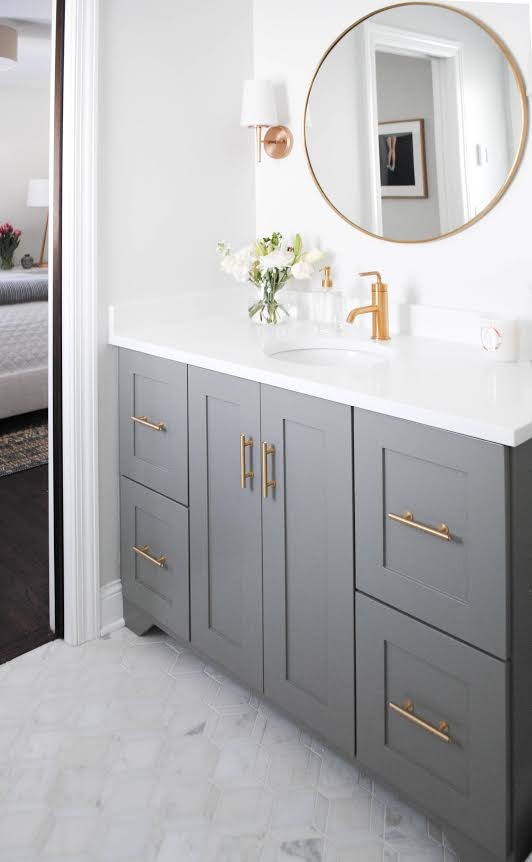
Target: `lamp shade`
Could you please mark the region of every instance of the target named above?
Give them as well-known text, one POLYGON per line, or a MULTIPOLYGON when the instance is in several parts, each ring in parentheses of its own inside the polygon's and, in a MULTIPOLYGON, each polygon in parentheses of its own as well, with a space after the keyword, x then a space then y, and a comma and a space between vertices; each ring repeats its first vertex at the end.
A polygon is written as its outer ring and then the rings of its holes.
POLYGON ((18 57, 18 38, 16 29, 8 25, 0 24, 0 71, 12 69, 16 66, 18 57))
POLYGON ((273 84, 270 80, 245 80, 242 106, 241 121, 241 126, 245 127, 262 126, 272 127, 278 125, 278 114, 273 84))
POLYGON ((49 207, 49 179, 31 179, 28 184, 27 201, 27 207, 49 207))

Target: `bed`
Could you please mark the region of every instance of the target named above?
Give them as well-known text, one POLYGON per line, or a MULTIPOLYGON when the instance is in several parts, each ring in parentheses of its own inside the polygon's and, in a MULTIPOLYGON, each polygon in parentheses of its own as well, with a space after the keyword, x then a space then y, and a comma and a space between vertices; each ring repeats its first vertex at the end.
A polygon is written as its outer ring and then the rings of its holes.
POLYGON ((37 271, 12 270, 0 273, 0 419, 46 408, 48 404, 48 273, 37 271))

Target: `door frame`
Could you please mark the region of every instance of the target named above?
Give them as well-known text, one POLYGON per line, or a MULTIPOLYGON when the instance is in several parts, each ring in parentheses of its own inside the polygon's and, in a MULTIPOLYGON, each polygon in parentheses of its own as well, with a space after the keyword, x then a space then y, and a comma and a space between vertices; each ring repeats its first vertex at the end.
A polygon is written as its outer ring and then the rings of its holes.
POLYGON ((51 252, 49 265, 51 288, 49 324, 51 333, 49 348, 49 426, 51 430, 49 437, 49 494, 50 516, 49 541, 49 606, 50 628, 58 638, 64 635, 64 605, 63 600, 64 584, 63 547, 63 464, 60 455, 62 451, 62 352, 61 348, 62 328, 61 310, 62 300, 61 222, 62 170, 62 136, 65 0, 56 0, 52 26, 52 64, 51 133, 50 172, 52 193, 50 219, 51 252))
MULTIPOLYGON (((433 80, 434 128, 436 143, 436 164, 441 232, 446 234, 452 228, 448 226, 469 221, 469 206, 463 105, 462 92, 463 64, 462 60, 463 46, 458 42, 428 34, 366 22, 364 30, 365 58, 365 85, 367 104, 367 129, 372 130, 378 128, 378 100, 376 74, 376 55, 378 51, 403 56, 430 59, 433 80), (444 137, 449 137, 449 128, 457 143, 457 157, 450 166, 449 159, 443 158, 444 137), (462 191, 461 198, 456 208, 452 203, 458 183, 462 191), (459 215, 453 209, 460 209, 459 215)), ((382 236, 382 203, 380 191, 380 173, 378 139, 376 135, 368 134, 369 156, 369 171, 373 232, 382 236)))
POLYGON ((58 10, 64 2, 64 42, 62 188, 60 192, 62 223, 54 227, 60 232, 58 252, 62 270, 61 332, 58 336, 58 346, 62 351, 62 462, 64 602, 64 640, 73 646, 100 636, 99 462, 98 453, 98 354, 100 343, 98 295, 98 116, 99 56, 99 0, 56 0, 58 10))

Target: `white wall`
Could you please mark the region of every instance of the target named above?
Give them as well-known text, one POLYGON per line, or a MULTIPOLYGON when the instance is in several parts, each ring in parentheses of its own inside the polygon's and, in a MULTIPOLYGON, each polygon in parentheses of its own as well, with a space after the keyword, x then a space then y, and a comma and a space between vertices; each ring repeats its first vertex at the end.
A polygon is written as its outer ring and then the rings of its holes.
POLYGON ((237 245, 249 240, 254 231, 254 139, 252 133, 239 127, 242 80, 253 76, 252 35, 252 4, 246 0, 153 0, 148 4, 140 0, 105 0, 102 6, 100 177, 100 287, 101 313, 100 390, 101 394, 100 481, 101 572, 103 584, 118 577, 118 468, 116 355, 106 344, 108 304, 204 290, 220 282, 215 242, 222 238, 237 245))
POLYGON ((17 264, 22 255, 28 252, 35 258, 39 257, 46 215, 46 210, 26 207, 28 180, 32 178, 44 178, 48 176, 49 164, 49 129, 50 93, 48 76, 37 86, 31 83, 13 83, 9 72, 0 73, 0 223, 8 221, 23 231, 21 243, 15 257, 17 264))
POLYGON ((316 177, 324 192, 341 213, 363 226, 371 225, 372 211, 370 204, 371 188, 367 169, 368 155, 368 132, 365 120, 367 109, 364 101, 365 69, 357 59, 363 49, 363 39, 360 30, 355 30, 346 38, 342 39, 324 61, 310 95, 307 119, 307 145, 310 160, 316 171, 316 177), (331 158, 331 148, 334 154, 331 158))
MULTIPOLYGON (((281 119, 293 128, 296 137, 293 156, 277 164, 266 159, 257 171, 257 225, 259 234, 276 229, 288 232, 299 230, 310 240, 319 240, 323 246, 334 251, 338 285, 342 287, 352 286, 357 270, 380 268, 390 284, 392 300, 406 299, 427 305, 485 309, 502 308, 532 312, 532 245, 530 241, 529 197, 532 186, 532 154, 529 146, 518 177, 501 202, 486 218, 463 233, 451 238, 421 245, 398 245, 367 237, 342 221, 322 199, 311 178, 304 155, 303 134, 303 111, 306 92, 319 59, 332 41, 357 19, 372 11, 374 5, 364 0, 338 0, 325 4, 318 0, 254 0, 255 64, 257 77, 271 77, 286 84, 286 115, 281 119)), ((529 9, 526 5, 468 3, 461 6, 494 26, 513 51, 523 69, 527 71, 530 49, 529 9)))

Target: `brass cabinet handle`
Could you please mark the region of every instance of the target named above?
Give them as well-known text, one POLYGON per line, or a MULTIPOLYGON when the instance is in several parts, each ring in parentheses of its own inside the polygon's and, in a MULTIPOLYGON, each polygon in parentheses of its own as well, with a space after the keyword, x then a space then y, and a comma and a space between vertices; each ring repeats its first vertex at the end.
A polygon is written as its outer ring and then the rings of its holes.
POLYGON ((261 447, 262 461, 262 495, 265 500, 268 496, 268 492, 269 488, 275 489, 276 485, 276 481, 273 479, 268 479, 268 456, 271 455, 273 459, 275 455, 275 446, 270 446, 266 443, 262 443, 261 447))
POLYGON ((393 513, 388 513, 388 518, 402 524, 416 529, 430 535, 448 542, 452 540, 449 528, 445 523, 441 523, 437 528, 433 528, 421 523, 415 521, 412 512, 406 510, 401 516, 393 513))
POLYGON ((440 721, 437 728, 415 715, 414 704, 409 698, 401 706, 389 701, 389 708, 408 720, 412 722, 424 730, 435 736, 443 742, 450 743, 451 739, 449 733, 449 725, 445 720, 440 721))
POLYGON ((149 545, 146 545, 142 547, 133 546, 133 549, 136 554, 159 568, 165 568, 167 559, 166 555, 161 555, 157 558, 151 555, 149 545))
POLYGON ((152 430, 162 432, 167 430, 167 426, 165 422, 154 423, 148 420, 147 416, 131 416, 130 418, 132 421, 152 430))
POLYGON ((241 489, 246 489, 246 483, 248 479, 254 479, 254 471, 246 470, 246 448, 252 449, 253 445, 253 438, 246 439, 245 435, 243 433, 240 437, 240 481, 241 489))

